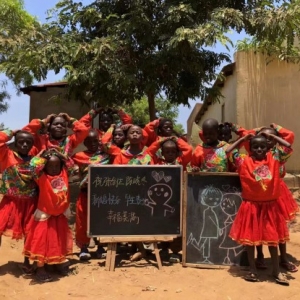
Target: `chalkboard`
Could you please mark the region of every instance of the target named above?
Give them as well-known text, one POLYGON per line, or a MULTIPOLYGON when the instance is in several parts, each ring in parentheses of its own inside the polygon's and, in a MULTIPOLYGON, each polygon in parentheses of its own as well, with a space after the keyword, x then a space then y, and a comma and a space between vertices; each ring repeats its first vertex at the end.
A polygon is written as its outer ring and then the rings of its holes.
POLYGON ((183 266, 208 267, 217 267, 231 265, 240 265, 241 255, 245 248, 238 244, 228 236, 232 224, 242 200, 241 195, 241 188, 239 176, 234 173, 213 173, 202 172, 198 173, 186 173, 185 178, 186 195, 184 201, 183 230, 183 266))
POLYGON ((176 236, 181 235, 181 212, 182 166, 124 166, 110 165, 108 166, 89 166, 88 215, 88 235, 101 237, 116 236, 146 236, 169 235, 176 236))

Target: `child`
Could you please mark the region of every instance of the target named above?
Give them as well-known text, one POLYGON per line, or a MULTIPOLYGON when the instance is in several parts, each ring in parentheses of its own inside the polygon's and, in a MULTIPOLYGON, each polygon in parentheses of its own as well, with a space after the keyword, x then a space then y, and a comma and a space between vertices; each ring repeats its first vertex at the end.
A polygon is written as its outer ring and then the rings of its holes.
MULTIPOLYGON (((183 165, 183 170, 185 172, 187 164, 191 161, 192 153, 192 147, 186 143, 183 139, 173 136, 171 137, 162 137, 155 141, 148 149, 149 153, 156 158, 154 159, 158 165, 183 165), (155 157, 157 152, 161 148, 161 154, 159 157, 155 157)), ((162 249, 161 254, 168 257, 168 248, 170 248, 172 252, 169 261, 172 262, 180 262, 179 253, 182 249, 182 238, 178 238, 174 239, 174 241, 170 243, 166 242, 161 242, 162 249)))
MULTIPOLYGON (((87 150, 82 152, 77 153, 72 157, 74 161, 79 167, 81 181, 80 184, 80 193, 76 203, 76 242, 77 246, 81 248, 79 256, 80 260, 89 260, 91 256, 88 250, 88 247, 90 239, 87 235, 87 201, 88 173, 88 166, 92 164, 95 165, 104 164, 108 164, 110 160, 109 155, 101 151, 100 146, 98 130, 94 129, 90 129, 89 133, 84 141, 84 145, 86 146, 87 150)), ((98 247, 97 254, 101 257, 105 250, 99 244, 98 247)))
POLYGON ((39 195, 37 208, 31 219, 29 226, 29 232, 25 244, 23 254, 32 260, 37 262, 36 278, 41 282, 48 282, 53 279, 45 269, 43 265, 47 264, 49 265, 54 264, 58 272, 62 275, 67 275, 69 271, 68 267, 69 263, 66 256, 72 253, 72 234, 68 226, 69 205, 68 186, 68 177, 66 165, 67 161, 65 157, 54 148, 50 151, 44 151, 42 155, 34 157, 30 162, 32 169, 32 175, 39 187, 39 195))
POLYGON ((224 141, 229 144, 232 138, 232 131, 231 127, 229 123, 225 123, 223 124, 219 124, 219 128, 218 130, 219 134, 218 137, 219 141, 224 141))
MULTIPOLYGON (((35 145, 38 149, 38 151, 54 148, 58 149, 61 153, 67 156, 71 156, 73 154, 73 150, 80 144, 81 144, 87 135, 89 130, 89 128, 85 126, 81 120, 77 121, 75 118, 71 118, 67 113, 61 113, 58 115, 53 114, 42 120, 34 119, 26 126, 22 129, 28 131, 32 133, 35 137, 35 145), (67 135, 67 130, 69 126, 74 133, 68 136, 67 135), (48 134, 43 133, 47 127, 48 134), (42 132, 43 134, 39 134, 42 132)), ((82 118, 89 119, 91 120, 91 112, 82 118)))
MULTIPOLYGON (((154 163, 152 158, 149 152, 147 147, 144 146, 143 139, 143 131, 139 126, 133 125, 128 129, 127 138, 129 142, 127 149, 122 149, 120 153, 115 157, 113 164, 122 165, 151 165, 154 163)), ((146 255, 145 249, 144 248, 143 243, 137 243, 132 245, 135 247, 138 247, 139 251, 131 256, 129 260, 134 261, 140 259, 146 255)))
POLYGON ((128 129, 127 137, 129 144, 126 149, 122 149, 119 154, 115 158, 113 164, 118 164, 123 165, 121 164, 144 165, 149 165, 153 164, 153 160, 151 156, 147 147, 143 146, 143 131, 139 126, 133 125, 128 129))
MULTIPOLYGON (((290 221, 294 219, 296 214, 298 210, 298 205, 282 178, 285 176, 285 168, 283 163, 280 167, 280 174, 281 178, 280 183, 280 195, 277 201, 285 217, 286 221, 290 221)), ((270 126, 270 128, 264 128, 259 131, 260 132, 269 134, 279 136, 291 144, 292 144, 294 140, 294 133, 280 126, 273 123, 270 126)), ((286 243, 279 243, 280 257, 280 265, 288 271, 291 272, 298 272, 297 266, 288 260, 287 256, 286 247, 286 243)), ((267 268, 264 262, 264 256, 262 250, 262 246, 257 246, 257 254, 256 267, 260 269, 265 269, 267 268)), ((276 140, 268 138, 267 141, 268 149, 274 157, 277 153, 281 148, 276 146, 276 140)))
POLYGON ((126 132, 127 126, 133 126, 131 125, 123 125, 117 128, 115 124, 112 124, 111 126, 103 136, 102 135, 101 143, 103 150, 109 154, 111 158, 111 162, 113 162, 116 156, 120 154, 121 151, 124 147, 126 139, 126 132), (125 129, 122 128, 125 127, 125 129))
POLYGON ((183 165, 183 171, 185 171, 187 164, 191 161, 192 155, 192 147, 188 144, 182 139, 174 136, 170 137, 162 137, 155 141, 148 149, 149 153, 153 154, 154 159, 158 165, 183 165), (155 158, 155 155, 160 148, 162 154, 155 158))
MULTIPOLYGON (((31 154, 35 154, 37 151, 33 148, 34 138, 29 132, 23 131, 18 131, 14 132, 10 130, 6 130, 4 131, 0 131, 0 158, 2 178, 1 188, 1 192, 4 196, 0 203, 0 236, 2 235, 10 236, 14 239, 18 240, 26 237, 28 230, 28 224, 36 208, 38 191, 36 183, 32 180, 30 164, 31 154), (15 141, 16 153, 5 144, 13 137, 15 137, 15 141)), ((25 273, 31 273, 31 267, 27 258, 25 258, 22 268, 25 273)))
POLYGON ((82 118, 81 119, 81 123, 82 122, 89 128, 93 127, 92 126, 91 121, 92 123, 92 119, 99 115, 99 130, 98 128, 99 137, 101 140, 105 133, 111 126, 114 122, 114 115, 116 114, 118 115, 120 119, 122 124, 132 124, 132 118, 121 109, 117 110, 118 109, 107 108, 107 109, 100 107, 101 108, 97 108, 90 111, 89 116, 87 115, 82 118))
POLYGON ((213 119, 208 119, 203 122, 202 129, 202 137, 203 143, 197 146, 192 156, 191 163, 191 167, 193 171, 221 172, 225 172, 229 171, 230 165, 228 160, 228 156, 225 151, 229 144, 223 141, 220 142, 218 139, 219 133, 219 125, 217 120, 213 119))
MULTIPOLYGON (((160 137, 164 137, 177 136, 179 137, 179 135, 174 129, 172 120, 167 118, 159 118, 147 124, 144 128, 144 129, 148 136, 147 143, 146 145, 149 146, 154 142, 160 137)), ((182 138, 186 141, 183 137, 182 135, 181 138, 182 138)))
POLYGON ((231 228, 229 236, 237 242, 246 246, 247 250, 250 267, 250 273, 244 278, 248 281, 258 281, 256 270, 254 255, 254 246, 265 244, 269 246, 273 268, 273 276, 278 284, 289 285, 283 274, 279 270, 279 265, 277 247, 279 243, 284 243, 289 237, 288 231, 284 217, 280 209, 277 201, 280 191, 280 177, 279 170, 280 164, 286 160, 292 151, 288 142, 274 135, 266 133, 261 133, 261 135, 254 136, 250 134, 240 139, 227 148, 226 152, 230 152, 240 144, 250 138, 250 155, 242 159, 237 152, 233 157, 241 179, 243 201, 231 228), (273 138, 277 142, 282 145, 281 152, 274 156, 268 151, 267 142, 267 138, 273 138))

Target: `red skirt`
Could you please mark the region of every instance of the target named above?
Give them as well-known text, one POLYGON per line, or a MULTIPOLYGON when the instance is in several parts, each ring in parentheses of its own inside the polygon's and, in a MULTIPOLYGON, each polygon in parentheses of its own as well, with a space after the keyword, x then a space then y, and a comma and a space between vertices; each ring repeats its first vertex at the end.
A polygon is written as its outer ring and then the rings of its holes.
POLYGON ((73 243, 71 230, 69 229, 68 222, 67 218, 63 214, 58 216, 50 216, 47 220, 41 221, 36 220, 33 216, 29 224, 30 228, 24 247, 23 254, 30 259, 41 263, 54 264, 58 264, 63 262, 66 260, 66 256, 72 254, 73 243))
POLYGON ((280 180, 280 195, 277 201, 280 208, 286 221, 290 221, 296 218, 296 214, 299 210, 298 204, 297 203, 292 194, 283 180, 280 180))
POLYGON ((76 240, 76 245, 80 248, 89 244, 90 239, 87 235, 87 193, 82 191, 81 191, 77 200, 76 205, 76 232, 75 236, 76 240))
POLYGON ((252 246, 261 245, 276 246, 280 243, 285 243, 289 238, 289 234, 286 221, 281 211, 277 201, 260 202, 244 200, 241 205, 236 216, 231 228, 229 235, 231 238, 240 244, 252 246))
POLYGON ((32 217, 37 205, 37 197, 17 197, 4 195, 4 196, 0 204, 0 235, 5 235, 17 240, 21 239, 27 235, 29 223, 32 217))

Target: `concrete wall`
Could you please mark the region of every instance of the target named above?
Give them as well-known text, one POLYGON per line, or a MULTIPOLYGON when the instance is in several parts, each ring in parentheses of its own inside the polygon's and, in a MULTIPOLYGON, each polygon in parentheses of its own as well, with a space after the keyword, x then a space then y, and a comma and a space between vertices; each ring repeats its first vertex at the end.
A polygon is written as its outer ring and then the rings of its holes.
POLYGON ((295 173, 300 171, 300 161, 297 154, 300 152, 300 125, 299 127, 300 97, 300 66, 297 64, 288 63, 284 61, 280 61, 276 59, 267 64, 267 60, 271 59, 260 54, 239 52, 235 55, 237 80, 236 93, 238 98, 237 105, 237 123, 247 128, 253 128, 263 126, 268 126, 273 122, 291 130, 295 133, 294 154, 289 160, 287 164, 287 171, 295 173))
POLYGON ((236 100, 237 102, 236 87, 237 78, 235 70, 232 75, 226 77, 226 80, 223 87, 221 88, 221 92, 223 96, 220 100, 220 102, 216 102, 208 106, 207 110, 198 123, 199 126, 201 127, 205 119, 212 118, 216 119, 220 122, 229 122, 236 123, 237 119, 236 100))

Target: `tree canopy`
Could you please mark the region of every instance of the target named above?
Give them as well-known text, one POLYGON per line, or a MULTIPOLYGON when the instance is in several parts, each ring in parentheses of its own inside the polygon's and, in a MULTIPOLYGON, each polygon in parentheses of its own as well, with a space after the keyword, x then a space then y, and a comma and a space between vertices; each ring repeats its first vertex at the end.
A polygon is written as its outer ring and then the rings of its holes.
MULTIPOLYGON (((180 134, 184 134, 184 129, 182 124, 175 123, 179 113, 178 105, 170 103, 170 101, 161 97, 159 98, 155 98, 156 110, 155 114, 156 118, 161 118, 159 117, 167 118, 172 120, 174 125, 174 130, 180 134)), ((131 115, 133 119, 133 123, 138 125, 143 126, 150 122, 150 119, 148 111, 148 99, 144 96, 141 100, 136 100, 132 103, 124 106, 125 111, 131 115)))
POLYGON ((271 44, 278 41, 277 33, 283 37, 289 32, 298 37, 299 27, 299 1, 284 1, 190 0, 104 0, 92 1, 88 6, 73 0, 63 0, 58 3, 51 13, 54 17, 44 24, 39 24, 32 18, 16 31, 11 31, 9 36, 1 34, 0 48, 4 46, 7 55, 1 57, 1 70, 17 84, 29 84, 34 78, 38 80, 45 79, 48 71, 53 69, 57 74, 61 69, 66 69, 66 77, 69 83, 69 95, 79 100, 87 99, 92 102, 96 101, 103 105, 112 103, 116 105, 128 104, 147 95, 151 120, 155 117, 155 96, 163 92, 171 103, 188 105, 188 100, 198 97, 203 99, 210 93, 217 97, 219 92, 209 88, 210 84, 216 77, 216 71, 223 62, 230 61, 228 53, 216 53, 212 47, 218 42, 228 45, 231 41, 226 34, 231 30, 243 30, 261 42, 265 39, 271 44))

